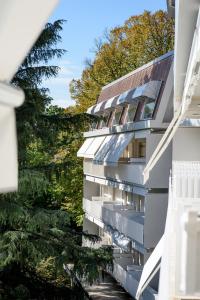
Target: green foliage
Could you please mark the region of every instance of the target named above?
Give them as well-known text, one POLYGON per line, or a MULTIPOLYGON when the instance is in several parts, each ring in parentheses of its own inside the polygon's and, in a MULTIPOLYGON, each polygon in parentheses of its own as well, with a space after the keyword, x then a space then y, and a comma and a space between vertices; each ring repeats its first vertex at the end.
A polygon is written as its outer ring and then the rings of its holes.
POLYGON ((81 79, 71 81, 70 89, 72 98, 76 101, 75 111, 83 112, 87 110, 87 108, 95 103, 103 86, 134 70, 144 64, 160 56, 173 49, 174 39, 174 21, 170 18, 166 12, 160 11, 153 13, 146 11, 141 15, 131 17, 120 27, 116 27, 110 31, 105 33, 103 38, 95 41, 95 57, 93 61, 87 60, 86 63, 86 67, 82 74, 81 79))
POLYGON ((76 158, 75 153, 81 142, 81 130, 86 127, 90 118, 84 114, 74 115, 61 108, 50 106, 51 100, 46 89, 41 86, 43 79, 57 76, 58 67, 49 65, 49 59, 61 57, 66 50, 57 49, 57 44, 60 40, 60 32, 63 20, 47 24, 32 50, 25 60, 13 79, 13 84, 25 90, 25 103, 16 111, 17 119, 19 158, 19 187, 18 192, 1 195, 0 204, 0 279, 4 284, 4 299, 25 299, 30 291, 31 296, 37 297, 37 290, 41 296, 47 285, 49 290, 64 288, 64 292, 69 281, 63 269, 63 264, 73 264, 76 272, 91 280, 94 273, 94 264, 97 273, 99 267, 109 261, 102 251, 95 251, 96 255, 94 259, 98 256, 98 264, 92 263, 91 249, 85 249, 85 255, 80 256, 81 249, 81 240, 83 235, 95 241, 98 237, 94 236, 89 237, 78 228, 75 221, 80 222, 82 214, 81 206, 82 190, 82 162, 76 158), (13 278, 10 282, 7 277, 13 278), (92 273, 88 275, 91 267, 92 273), (13 293, 8 292, 11 288, 13 293))

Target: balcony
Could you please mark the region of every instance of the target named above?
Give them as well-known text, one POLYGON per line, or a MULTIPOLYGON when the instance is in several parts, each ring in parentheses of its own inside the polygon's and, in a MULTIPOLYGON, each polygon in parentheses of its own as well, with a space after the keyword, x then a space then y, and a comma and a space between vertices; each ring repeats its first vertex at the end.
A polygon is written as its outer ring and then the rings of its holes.
POLYGON ((101 236, 101 240, 97 242, 93 243, 95 242, 92 242, 89 240, 85 238, 83 238, 82 243, 82 245, 83 247, 87 247, 95 249, 101 248, 99 247, 109 246, 111 245, 111 241, 109 237, 110 236, 104 235, 106 236, 101 236))
POLYGON ((116 229, 120 232, 131 238, 141 244, 145 243, 144 242, 144 214, 139 212, 135 212, 132 206, 125 206, 120 203, 116 204, 116 202, 110 201, 110 199, 106 197, 92 197, 92 200, 87 199, 83 198, 83 209, 88 216, 92 218, 92 221, 98 225, 100 221, 104 224, 109 225, 116 229))
POLYGON ((137 184, 139 185, 143 185, 144 181, 143 180, 143 172, 145 167, 145 163, 143 161, 141 162, 132 162, 128 164, 122 163, 123 164, 118 164, 117 168, 115 167, 101 165, 97 165, 93 164, 92 160, 85 160, 84 163, 84 174, 85 174, 97 177, 106 178, 110 178, 114 179, 118 181, 124 181, 137 184))
MULTIPOLYGON (((142 272, 142 266, 132 265, 130 259, 125 259, 124 257, 120 258, 120 257, 116 259, 115 258, 113 266, 113 270, 114 271, 110 272, 112 276, 116 278, 124 288, 131 296, 135 297, 138 286, 142 272)), ((149 286, 148 286, 143 293, 141 300, 156 300, 157 298, 157 293, 154 289, 149 286)))
MULTIPOLYGON (((91 217, 95 219, 98 221, 102 222, 102 209, 103 205, 107 203, 108 204, 113 202, 107 197, 92 197, 92 200, 86 199, 84 197, 83 202, 83 209, 87 215, 88 214, 91 217)), ((94 221, 95 223, 95 220, 94 221)))
POLYGON ((131 206, 115 205, 111 204, 107 204, 102 206, 102 212, 101 217, 104 224, 110 225, 117 230, 141 244, 145 243, 144 242, 144 214, 139 212, 135 212, 133 208, 131 206))

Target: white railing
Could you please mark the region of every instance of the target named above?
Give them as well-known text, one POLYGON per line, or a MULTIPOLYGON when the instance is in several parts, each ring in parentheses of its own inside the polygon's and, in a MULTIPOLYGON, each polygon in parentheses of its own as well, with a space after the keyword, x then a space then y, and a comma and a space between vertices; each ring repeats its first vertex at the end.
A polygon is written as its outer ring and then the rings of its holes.
POLYGON ((92 201, 97 201, 108 202, 112 201, 111 197, 99 196, 92 196, 92 201))
MULTIPOLYGON (((115 259, 113 266, 113 270, 111 273, 116 279, 124 288, 131 296, 135 298, 136 293, 142 271, 142 266, 138 266, 131 264, 131 260, 130 262, 125 262, 124 258, 116 260, 115 259)), ((148 286, 143 295, 142 300, 155 300, 157 295, 157 293, 155 290, 148 286)))
POLYGON ((110 236, 103 236, 100 241, 96 242, 95 243, 90 241, 90 240, 84 238, 82 242, 82 246, 91 248, 96 249, 101 248, 99 247, 111 245, 111 241, 109 237, 110 236))
POLYGON ((143 214, 138 212, 135 212, 133 208, 130 206, 128 207, 131 209, 127 209, 126 206, 119 205, 115 205, 107 204, 109 205, 104 205, 102 208, 102 220, 104 224, 110 225, 114 228, 115 228, 120 232, 131 238, 132 238, 141 244, 143 244, 144 240, 144 235, 143 214))
POLYGON ((200 299, 200 288, 199 281, 200 271, 199 258, 200 242, 199 238, 200 234, 200 223, 199 219, 200 207, 200 190, 199 186, 200 180, 200 162, 177 161, 179 162, 173 162, 172 173, 172 177, 170 181, 168 212, 166 223, 165 231, 164 250, 161 262, 161 266, 159 290, 159 300, 186 299, 200 299))
POLYGON ((143 177, 143 172, 145 167, 145 163, 139 163, 119 164, 116 173, 116 167, 107 166, 101 165, 97 165, 93 164, 92 160, 86 160, 88 161, 84 161, 84 174, 91 175, 96 177, 107 178, 112 178, 118 181, 125 181, 141 185, 143 185, 144 182, 143 177))
POLYGON ((90 216, 100 221, 102 221, 102 208, 105 203, 109 203, 110 198, 106 197, 92 197, 92 200, 86 199, 84 197, 83 202, 83 210, 90 216))

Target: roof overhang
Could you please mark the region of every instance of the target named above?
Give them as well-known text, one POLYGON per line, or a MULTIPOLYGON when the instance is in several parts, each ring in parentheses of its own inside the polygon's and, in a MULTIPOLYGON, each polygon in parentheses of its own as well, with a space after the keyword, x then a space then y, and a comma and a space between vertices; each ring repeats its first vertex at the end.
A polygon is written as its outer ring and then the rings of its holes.
POLYGON ((170 17, 175 18, 175 0, 167 0, 167 7, 168 13, 170 17))
POLYGON ((190 55, 191 47, 192 43, 197 20, 199 5, 199 0, 176 0, 176 13, 175 18, 176 22, 175 27, 175 47, 174 70, 174 93, 175 101, 181 102, 182 100, 184 85, 190 55))
POLYGON ((148 82, 133 89, 131 89, 119 95, 113 97, 88 108, 87 113, 90 114, 97 114, 110 109, 115 108, 121 105, 130 104, 135 102, 138 100, 146 98, 153 100, 156 100, 159 94, 162 82, 157 80, 152 80, 148 82))

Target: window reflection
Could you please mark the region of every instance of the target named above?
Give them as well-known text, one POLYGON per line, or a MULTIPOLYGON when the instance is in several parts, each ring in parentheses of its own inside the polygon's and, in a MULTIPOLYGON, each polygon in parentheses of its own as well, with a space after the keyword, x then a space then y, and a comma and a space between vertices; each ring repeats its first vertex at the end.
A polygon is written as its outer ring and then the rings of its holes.
POLYGON ((128 145, 125 149, 121 157, 120 158, 119 162, 123 162, 132 161, 132 158, 134 162, 135 160, 133 159, 145 159, 146 155, 146 140, 144 139, 133 139, 128 145))
POLYGON ((137 108, 137 103, 133 103, 135 104, 129 104, 128 109, 126 121, 127 123, 135 121, 134 120, 137 108))
POLYGON ((120 108, 117 108, 115 112, 113 121, 113 125, 119 125, 120 123, 122 113, 123 107, 118 107, 120 108))
POLYGON ((156 102, 154 100, 146 99, 144 102, 140 117, 141 120, 150 119, 152 119, 155 107, 156 102))

